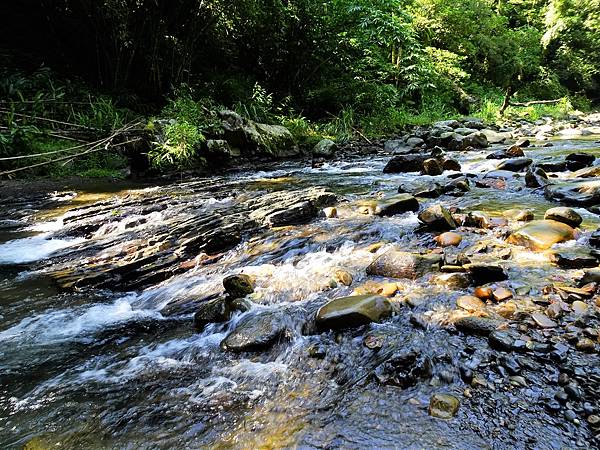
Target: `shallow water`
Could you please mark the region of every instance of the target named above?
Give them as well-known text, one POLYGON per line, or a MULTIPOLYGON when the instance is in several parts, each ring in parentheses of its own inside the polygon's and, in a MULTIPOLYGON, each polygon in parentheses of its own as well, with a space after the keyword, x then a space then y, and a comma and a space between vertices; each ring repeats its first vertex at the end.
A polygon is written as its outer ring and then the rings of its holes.
MULTIPOLYGON (((434 420, 426 413, 430 394, 439 390, 459 394, 464 389, 456 365, 465 340, 434 326, 424 331, 414 327, 403 312, 384 324, 368 326, 368 333, 380 334, 387 342, 386 351, 414 346, 435 361, 433 380, 404 389, 376 384, 369 375, 385 355, 373 353, 362 345, 363 332, 309 336, 302 334, 302 322, 292 320, 287 338, 266 352, 233 354, 221 351, 219 343, 243 316, 261 310, 289 311, 291 316, 348 293, 369 279, 364 270, 374 257, 394 246, 409 250, 422 250, 433 247, 430 236, 415 233, 418 222, 414 212, 388 218, 359 215, 353 205, 359 200, 396 192, 399 184, 414 182, 418 174, 381 174, 389 156, 380 155, 343 162, 333 162, 315 170, 300 162, 282 164, 268 171, 231 174, 225 177, 181 183, 173 198, 186 204, 186 191, 199 183, 213 185, 219 195, 182 209, 153 212, 137 225, 138 217, 119 218, 119 211, 111 212, 112 220, 86 238, 56 238, 72 208, 112 197, 104 194, 67 197, 47 211, 33 211, 13 227, 3 231, 0 243, 0 442, 8 449, 34 442, 41 448, 346 448, 559 448, 570 442, 561 429, 534 414, 521 413, 526 427, 513 433, 521 441, 510 444, 505 430, 497 431, 502 438, 495 442, 490 421, 494 411, 479 412, 462 407, 455 421, 434 420), (320 219, 305 225, 272 230, 245 240, 213 264, 198 267, 143 290, 124 293, 87 289, 69 293, 59 292, 36 268, 38 263, 89 240, 118 239, 134 227, 159 228, 186 218, 193 211, 219 211, 240 199, 218 188, 223 184, 241 191, 273 191, 323 185, 341 196, 338 219, 320 219), (237 314, 227 323, 209 325, 201 334, 194 331, 190 314, 169 315, 164 310, 170 302, 202 298, 220 291, 222 277, 242 270, 257 277, 253 310, 237 314), (331 274, 340 267, 354 276, 353 287, 330 287, 331 274), (307 357, 308 349, 318 344, 328 349, 325 360, 307 357), (384 243, 375 255, 366 248, 373 243, 384 243), (526 441, 543 433, 543 440, 526 441)), ((539 219, 554 204, 516 179, 501 190, 474 188, 463 197, 421 201, 425 205, 437 202, 498 216, 508 208, 531 208, 539 219)), ((443 323, 456 298, 463 293, 425 282, 403 281, 403 296, 410 296, 414 311, 429 319, 431 324, 443 323)), ((508 268, 512 283, 530 286, 530 296, 539 293, 545 282, 569 277, 571 272, 557 270, 543 253, 517 252, 508 268)), ((589 140, 561 140, 553 147, 526 150, 529 156, 554 158, 575 150, 600 154, 597 144, 589 140)), ((499 161, 486 159, 489 151, 457 154, 464 171, 477 174, 494 168, 499 161)), ((600 223, 598 216, 581 209, 584 220, 581 244, 600 223)), ((462 247, 476 244, 482 237, 469 232, 462 247)), ((515 402, 542 395, 532 387, 529 397, 515 395, 515 402)), ((484 237, 502 246, 503 238, 488 235, 484 237)), ((159 188, 142 190, 136 194, 161 193, 159 188)), ((419 180, 442 178, 420 176, 419 180)))

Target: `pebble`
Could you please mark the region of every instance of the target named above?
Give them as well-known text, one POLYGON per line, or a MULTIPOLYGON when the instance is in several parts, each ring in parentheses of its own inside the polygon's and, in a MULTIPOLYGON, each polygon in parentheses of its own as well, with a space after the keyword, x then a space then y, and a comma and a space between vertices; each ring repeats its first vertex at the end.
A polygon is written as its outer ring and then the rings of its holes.
POLYGON ((454 396, 449 394, 444 394, 438 393, 431 396, 429 407, 429 414, 434 417, 445 419, 449 419, 455 416, 460 406, 460 402, 458 398, 454 396))

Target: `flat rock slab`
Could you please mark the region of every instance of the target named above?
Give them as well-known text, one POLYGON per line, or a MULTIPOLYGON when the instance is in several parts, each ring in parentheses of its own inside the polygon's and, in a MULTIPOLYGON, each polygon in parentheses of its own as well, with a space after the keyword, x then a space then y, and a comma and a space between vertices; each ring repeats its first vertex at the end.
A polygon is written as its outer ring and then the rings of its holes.
POLYGON ((318 310, 315 320, 318 328, 323 329, 339 329, 356 327, 367 324, 371 322, 379 322, 392 314, 392 307, 390 301, 385 297, 377 295, 359 295, 355 296, 343 297, 332 300, 318 310))

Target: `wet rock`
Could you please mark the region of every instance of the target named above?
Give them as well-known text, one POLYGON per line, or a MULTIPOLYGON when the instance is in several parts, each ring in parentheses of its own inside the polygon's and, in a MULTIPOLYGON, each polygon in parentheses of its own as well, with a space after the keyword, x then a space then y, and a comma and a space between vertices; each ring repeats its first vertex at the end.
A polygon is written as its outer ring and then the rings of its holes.
POLYGON ((458 272, 453 273, 446 273, 436 276, 433 281, 436 284, 440 285, 445 286, 451 289, 463 289, 468 287, 471 283, 471 278, 469 274, 458 272))
POLYGON ((269 347, 282 337, 288 328, 287 321, 288 317, 284 312, 276 311, 264 311, 253 314, 249 314, 243 317, 221 343, 222 350, 237 352, 261 350, 269 347))
POLYGON ((455 416, 460 406, 460 400, 456 397, 452 395, 448 394, 438 394, 434 394, 430 399, 430 402, 428 411, 431 416, 443 419, 449 419, 455 416))
POLYGON ((587 304, 582 301, 578 300, 575 300, 571 305, 572 311, 573 309, 574 314, 579 315, 583 315, 587 314, 589 309, 587 304))
POLYGON ((409 193, 416 197, 425 198, 437 198, 443 194, 443 190, 441 186, 437 183, 411 183, 401 184, 398 189, 398 193, 409 193))
POLYGON ((485 305, 478 297, 468 295, 464 295, 459 297, 456 301, 456 306, 469 312, 474 312, 479 310, 484 309, 485 305))
POLYGON ((420 155, 399 155, 393 157, 386 165, 383 170, 383 173, 398 173, 419 172, 421 169, 426 158, 420 155))
POLYGON ((476 131, 465 136, 462 142, 464 148, 470 147, 477 148, 487 148, 489 145, 486 135, 480 131, 476 131))
POLYGON ((504 161, 497 166, 497 170, 505 170, 513 172, 520 172, 524 170, 532 164, 533 160, 529 158, 516 158, 510 159, 504 161))
POLYGON ((329 139, 323 139, 318 142, 312 150, 312 154, 319 157, 330 158, 334 155, 337 149, 337 146, 335 142, 329 139))
POLYGON ((381 216, 390 216, 410 211, 418 211, 419 207, 419 203, 416 198, 409 194, 397 194, 379 203, 375 214, 381 216))
POLYGON ((390 301, 386 298, 382 296, 372 295, 361 295, 334 299, 319 309, 316 316, 316 324, 319 329, 339 329, 356 327, 367 324, 371 322, 379 322, 384 319, 390 317, 392 313, 392 307, 390 301))
POLYGON ((544 314, 539 312, 535 312, 531 314, 531 317, 538 326, 542 328, 554 328, 558 326, 557 323, 552 320, 544 314))
POLYGON ((493 290, 491 287, 487 287, 479 286, 481 287, 477 287, 474 291, 474 295, 478 298, 484 300, 492 300, 493 290))
POLYGON ((415 153, 416 150, 412 147, 408 146, 404 140, 400 139, 395 139, 393 140, 389 140, 384 143, 384 151, 388 153, 392 153, 396 155, 415 153))
POLYGON ((480 263, 472 263, 464 265, 464 266, 472 276, 474 284, 477 286, 490 283, 507 280, 508 276, 502 267, 497 265, 480 263))
POLYGON ((350 286, 352 284, 353 280, 353 279, 352 275, 348 272, 344 270, 339 269, 334 272, 334 280, 337 282, 346 286, 350 286))
POLYGON ((556 207, 547 210, 544 216, 544 219, 549 220, 553 220, 564 223, 574 228, 576 228, 580 226, 583 220, 581 216, 574 210, 570 208, 566 207, 556 207))
POLYGON ((488 342, 491 348, 498 350, 507 352, 512 351, 515 340, 516 342, 516 337, 511 333, 506 331, 494 330, 489 334, 488 338, 488 342))
POLYGON ((549 184, 548 177, 545 171, 540 167, 534 167, 536 168, 531 168, 526 172, 525 179, 525 183, 527 187, 532 188, 536 188, 545 186, 549 184))
POLYGON ((584 271, 583 277, 579 280, 579 284, 583 285, 590 283, 593 283, 600 282, 600 269, 590 269, 592 270, 588 270, 584 271))
POLYGON ((589 240, 589 244, 594 247, 599 248, 600 248, 600 229, 598 229, 591 234, 589 240))
POLYGON ((462 241, 462 235, 455 232, 445 232, 435 237, 434 240, 436 243, 442 247, 459 246, 462 241))
POLYGON ((592 181, 576 182, 563 185, 550 185, 545 188, 545 194, 546 198, 562 202, 566 204, 581 206, 593 206, 600 203, 600 180, 594 180, 592 181))
POLYGON ((515 142, 515 145, 521 147, 529 147, 530 145, 530 140, 526 138, 521 138, 515 142))
POLYGON ((410 147, 421 147, 425 142, 424 140, 418 137, 411 137, 407 139, 406 144, 410 147))
POLYGON ((596 267, 598 264, 598 259, 590 254, 582 254, 578 252, 572 252, 568 249, 564 251, 555 251, 550 254, 550 261, 556 264, 563 269, 579 269, 596 267))
POLYGON ((489 335, 493 331, 494 331, 500 326, 502 322, 486 317, 467 316, 456 319, 454 323, 456 329, 467 334, 489 335))
POLYGON ((574 239, 576 235, 575 230, 571 227, 563 223, 551 220, 538 220, 531 222, 520 229, 512 233, 506 241, 510 243, 527 247, 533 250, 544 250, 549 248, 556 243, 565 242, 574 239))
POLYGON ((565 160, 568 170, 573 171, 579 170, 592 165, 595 160, 595 156, 591 154, 585 153, 572 153, 566 156, 565 160))
POLYGON ((448 127, 454 129, 460 127, 460 123, 456 120, 453 119, 449 120, 439 121, 434 123, 433 128, 441 128, 448 127))
POLYGON ((576 349, 583 352, 592 353, 596 351, 596 343, 591 339, 586 337, 582 337, 577 341, 576 345, 576 349))
POLYGON ((510 290, 503 287, 499 287, 495 289, 494 289, 492 293, 492 298, 497 302, 499 302, 507 300, 513 297, 513 293, 510 290))
POLYGON ((385 253, 379 257, 368 266, 367 271, 368 275, 396 278, 401 278, 416 279, 430 272, 439 270, 440 263, 442 260, 442 255, 422 255, 415 253, 396 251, 392 250, 385 253))
POLYGON ((484 129, 480 131, 485 135, 487 139, 489 144, 497 144, 502 143, 507 140, 511 138, 511 134, 506 132, 497 132, 493 130, 489 129, 484 129))
POLYGON ((547 172, 562 172, 567 171, 566 162, 562 161, 561 162, 557 161, 541 161, 536 163, 536 167, 541 169, 547 172))
POLYGON ((442 167, 443 170, 454 171, 461 171, 461 166, 460 164, 457 160, 449 158, 443 160, 442 167))
POLYGON ((194 316, 194 326, 198 331, 202 331, 207 324, 216 323, 224 322, 230 319, 232 310, 229 299, 223 296, 215 298, 210 298, 200 304, 194 316))
POLYGON ((600 166, 595 166, 593 167, 585 168, 575 171, 572 175, 573 178, 593 178, 600 177, 600 166))
POLYGON ((333 207, 328 207, 323 209, 323 213, 326 218, 334 218, 338 217, 338 215, 337 208, 333 207))
POLYGON ((254 292, 254 281, 252 277, 246 274, 237 274, 228 276, 223 279, 223 285, 227 294, 232 298, 241 298, 246 296, 254 292))
POLYGON ((230 147, 229 143, 225 140, 216 140, 210 139, 205 142, 207 155, 211 161, 212 160, 219 161, 226 160, 232 157, 240 156, 240 152, 235 150, 230 147))
POLYGON ((377 380, 382 384, 399 386, 405 388, 415 385, 419 380, 430 378, 432 374, 432 365, 429 358, 416 349, 406 349, 394 353, 383 363, 376 367, 374 374, 377 380))
POLYGON ((534 220, 534 214, 533 210, 527 209, 528 210, 520 209, 510 209, 503 212, 503 216, 511 220, 520 221, 530 221, 534 220))
POLYGON ((434 158, 427 158, 423 163, 421 170, 422 174, 433 176, 441 175, 443 171, 442 166, 438 160, 434 158))
POLYGON ((421 211, 418 215, 418 219, 427 226, 427 228, 433 231, 444 231, 454 229, 458 226, 457 225, 450 213, 444 206, 438 204, 429 207, 421 211))

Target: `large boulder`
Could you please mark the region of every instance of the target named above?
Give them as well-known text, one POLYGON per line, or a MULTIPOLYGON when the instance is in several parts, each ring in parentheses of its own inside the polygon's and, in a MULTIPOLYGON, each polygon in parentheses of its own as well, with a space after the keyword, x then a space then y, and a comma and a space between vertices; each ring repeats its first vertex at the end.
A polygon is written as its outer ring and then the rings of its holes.
POLYGON ((371 322, 379 322, 392 314, 392 307, 390 301, 384 297, 376 295, 359 295, 339 298, 332 300, 319 309, 316 315, 316 324, 319 329, 339 329, 355 327, 367 324, 371 322))
POLYGON ((418 211, 419 207, 419 203, 416 198, 409 194, 401 193, 384 200, 377 205, 376 215, 383 216, 390 216, 410 211, 418 211))
POLYGON ((572 171, 576 171, 590 166, 594 163, 595 159, 594 155, 587 153, 580 152, 578 153, 572 153, 566 156, 565 160, 566 164, 568 170, 572 171))
POLYGON ((401 278, 416 279, 430 272, 437 271, 442 260, 442 256, 437 254, 424 255, 408 252, 391 250, 380 256, 367 267, 367 274, 370 275, 394 278, 401 278))
POLYGON ((314 147, 312 151, 313 156, 326 158, 330 158, 334 156, 336 149, 337 151, 337 146, 335 142, 329 139, 323 139, 317 143, 314 147))
POLYGON ((383 170, 384 173, 398 173, 417 172, 421 170, 424 162, 426 158, 420 155, 397 155, 392 158, 386 165, 383 170))
POLYGON ((548 220, 553 220, 564 223, 574 228, 576 228, 580 226, 583 220, 581 216, 574 210, 570 208, 566 207, 556 207, 550 209, 546 211, 544 218, 548 220))
POLYGON ((474 131, 476 132, 471 133, 464 137, 463 142, 464 148, 470 147, 477 148, 487 148, 489 145, 487 138, 485 134, 479 131, 474 131))
POLYGON ((595 180, 591 181, 577 182, 566 184, 559 184, 547 186, 545 189, 545 196, 550 199, 559 201, 568 204, 578 206, 591 206, 600 204, 600 180, 595 180))
POLYGON ((437 159, 433 158, 427 158, 423 163, 421 172, 426 175, 435 176, 443 174, 443 167, 437 159))
POLYGON ((539 167, 530 168, 527 171, 525 177, 525 183, 527 187, 532 188, 536 188, 545 186, 549 184, 548 176, 544 170, 539 167))
POLYGON ((571 226, 554 220, 537 220, 529 223, 520 229, 512 233, 508 238, 508 242, 518 245, 522 245, 534 250, 545 250, 551 247, 555 244, 571 240, 576 237, 576 232, 571 226))
POLYGON ((505 132, 497 132, 493 130, 489 129, 484 129, 480 131, 486 136, 486 137, 489 144, 497 144, 502 143, 508 139, 512 137, 511 133, 505 132))
POLYGON ((227 294, 232 298, 242 298, 254 292, 254 279, 250 276, 246 274, 237 274, 228 276, 223 279, 223 285, 227 294))
POLYGON ((300 151, 292 135, 288 129, 280 125, 271 125, 258 123, 244 118, 232 111, 228 110, 224 110, 219 113, 222 122, 223 134, 224 138, 230 146, 241 150, 242 154, 253 155, 266 155, 274 157, 288 157, 300 155, 300 151))
POLYGON ((194 316, 194 324, 197 330, 202 331, 207 324, 212 323, 220 323, 229 320, 232 311, 230 298, 222 296, 214 298, 208 298, 199 305, 194 316))
POLYGON ((457 225, 449 211, 443 206, 439 204, 435 204, 425 209, 418 214, 418 219, 429 229, 433 231, 445 231, 455 229, 457 225))

